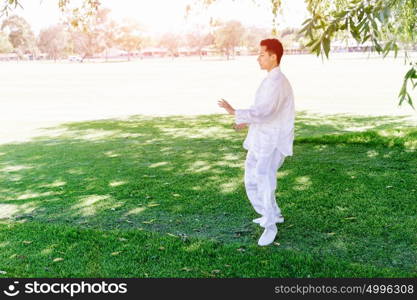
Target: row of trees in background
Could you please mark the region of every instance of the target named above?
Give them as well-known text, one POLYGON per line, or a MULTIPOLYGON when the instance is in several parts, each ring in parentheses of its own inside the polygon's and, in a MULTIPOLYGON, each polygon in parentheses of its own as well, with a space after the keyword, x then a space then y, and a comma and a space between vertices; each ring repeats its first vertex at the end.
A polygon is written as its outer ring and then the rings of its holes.
POLYGON ((51 59, 58 59, 70 55, 77 54, 83 57, 89 57, 115 46, 126 51, 131 51, 140 48, 144 41, 140 31, 140 25, 130 20, 127 20, 120 24, 115 22, 109 18, 110 9, 100 9, 95 17, 89 22, 87 30, 77 30, 72 27, 65 24, 57 24, 42 30, 36 38, 30 26, 24 18, 15 15, 9 17, 1 23, 0 40, 0 53, 14 52, 21 57, 25 54, 28 54, 35 58, 40 56, 41 53, 46 53, 51 59))
MULTIPOLYGON (((239 21, 216 22, 209 26, 205 27, 201 25, 195 27, 193 31, 181 35, 173 33, 166 33, 159 36, 150 36, 139 22, 127 18, 119 23, 110 18, 110 10, 102 7, 83 29, 76 29, 63 23, 44 29, 36 37, 27 21, 18 15, 10 16, 2 22, 0 33, 0 53, 15 53, 20 57, 27 55, 33 58, 39 58, 42 53, 47 54, 48 58, 55 60, 73 55, 79 55, 83 58, 92 57, 98 54, 105 54, 111 49, 116 48, 127 52, 130 59, 130 53, 139 51, 147 47, 163 47, 172 55, 176 55, 181 47, 189 47, 201 55, 204 47, 211 47, 228 58, 235 55, 235 47, 244 47, 251 51, 257 51, 260 40, 270 36, 270 29, 253 27, 246 28, 239 21)), ((283 33, 283 42, 290 47, 300 39, 296 29, 285 29, 283 33)))

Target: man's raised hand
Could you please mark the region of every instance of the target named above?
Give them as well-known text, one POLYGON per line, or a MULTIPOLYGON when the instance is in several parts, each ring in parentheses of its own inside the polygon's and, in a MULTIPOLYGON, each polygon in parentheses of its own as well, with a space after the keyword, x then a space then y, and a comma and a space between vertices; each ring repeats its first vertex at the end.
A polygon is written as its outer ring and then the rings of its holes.
POLYGON ((218 101, 219 108, 220 107, 221 107, 225 109, 229 114, 233 115, 235 114, 235 110, 226 100, 222 99, 218 101))

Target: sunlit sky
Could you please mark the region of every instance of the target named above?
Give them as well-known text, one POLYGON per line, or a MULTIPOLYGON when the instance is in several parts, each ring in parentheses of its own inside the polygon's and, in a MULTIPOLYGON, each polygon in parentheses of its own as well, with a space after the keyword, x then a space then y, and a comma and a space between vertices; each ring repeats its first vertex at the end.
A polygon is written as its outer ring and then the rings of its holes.
MULTIPOLYGON (((217 3, 211 6, 209 10, 194 15, 186 22, 184 18, 186 5, 192 3, 194 0, 101 0, 102 7, 110 8, 112 12, 111 17, 119 22, 124 18, 132 18, 144 25, 148 32, 153 33, 161 33, 171 31, 176 32, 180 32, 188 29, 196 23, 207 24, 210 17, 212 17, 223 20, 239 20, 243 24, 249 26, 268 27, 272 27, 272 15, 269 0, 256 0, 263 5, 256 5, 253 0, 217 0, 217 3)), ((61 13, 58 8, 58 0, 20 0, 24 8, 18 8, 13 12, 23 17, 31 24, 33 31, 37 34, 41 29, 59 22, 61 13)), ((304 0, 283 0, 283 13, 279 18, 278 26, 281 28, 286 27, 296 27, 300 26, 307 16, 304 0)), ((72 4, 76 5, 80 0, 72 0, 72 4)))

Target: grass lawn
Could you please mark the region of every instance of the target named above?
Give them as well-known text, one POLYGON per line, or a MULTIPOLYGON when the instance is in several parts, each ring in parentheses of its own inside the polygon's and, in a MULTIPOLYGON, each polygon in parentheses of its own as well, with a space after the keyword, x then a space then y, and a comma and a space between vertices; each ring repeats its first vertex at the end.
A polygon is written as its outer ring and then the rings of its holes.
POLYGON ((277 198, 287 222, 278 226, 277 244, 260 248, 256 243, 263 230, 251 220, 257 216, 246 197, 243 182, 243 167, 246 151, 241 147, 246 132, 235 133, 231 128, 233 118, 223 115, 153 117, 140 115, 122 119, 109 119, 63 124, 28 142, 0 144, 0 277, 413 277, 417 276, 417 154, 417 128, 397 117, 366 117, 343 115, 322 116, 298 112, 293 156, 287 158, 279 172, 277 198))

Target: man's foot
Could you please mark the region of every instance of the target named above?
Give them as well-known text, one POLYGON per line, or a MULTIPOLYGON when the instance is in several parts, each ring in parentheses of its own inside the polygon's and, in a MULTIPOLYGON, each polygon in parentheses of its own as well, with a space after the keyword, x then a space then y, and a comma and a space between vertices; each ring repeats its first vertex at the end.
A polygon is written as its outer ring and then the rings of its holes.
POLYGON ((275 224, 267 227, 266 227, 258 242, 258 245, 261 246, 265 246, 271 244, 274 240, 276 236, 277 232, 277 228, 275 224))
MULTIPOLYGON (((276 216, 275 221, 277 223, 283 223, 284 221, 284 217, 281 215, 277 217, 276 216)), ((253 220, 254 223, 259 224, 266 218, 264 217, 259 217, 261 218, 257 218, 253 220)))

